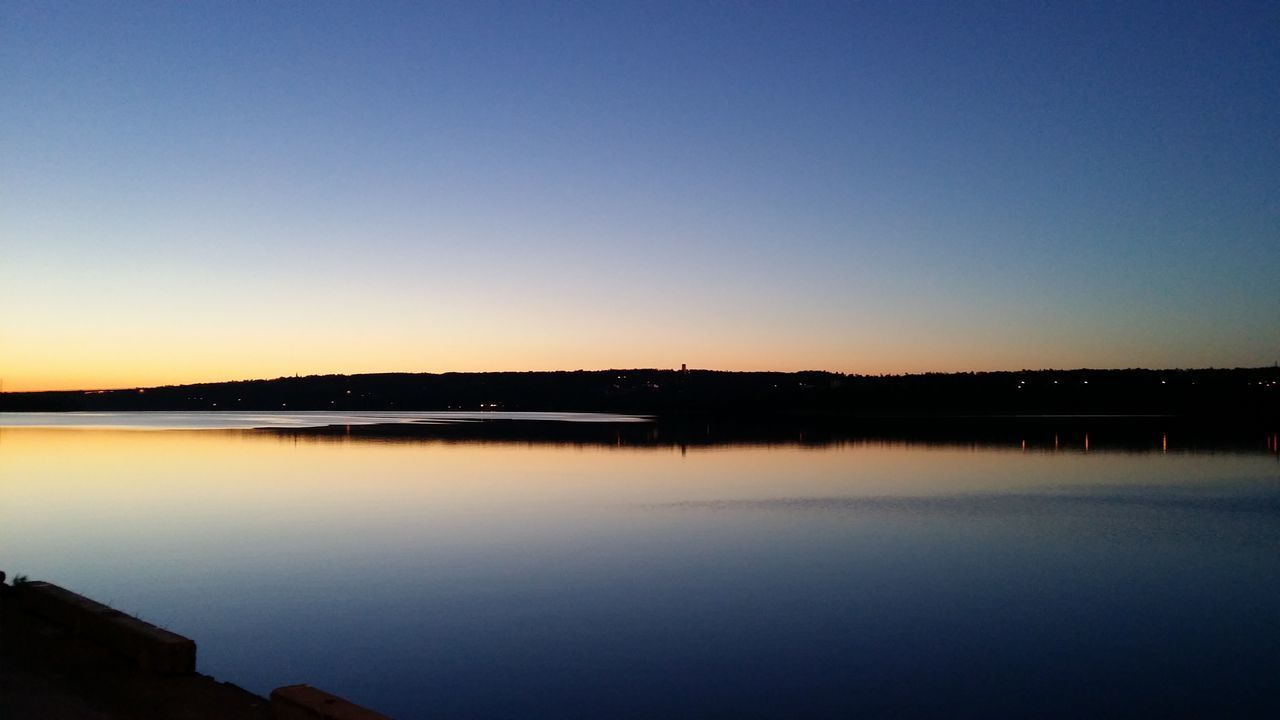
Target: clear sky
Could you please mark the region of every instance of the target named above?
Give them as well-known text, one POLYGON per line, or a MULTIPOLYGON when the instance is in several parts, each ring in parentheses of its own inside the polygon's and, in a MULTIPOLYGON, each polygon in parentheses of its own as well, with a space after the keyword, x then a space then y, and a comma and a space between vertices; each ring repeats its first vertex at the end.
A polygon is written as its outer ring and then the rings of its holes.
POLYGON ((1270 2, 940 2, 758 3, 22 2, 0 3, 0 373, 6 390, 131 386, 317 373, 664 367, 892 372, 1073 367, 1268 366, 1280 358, 1280 3, 1270 2))

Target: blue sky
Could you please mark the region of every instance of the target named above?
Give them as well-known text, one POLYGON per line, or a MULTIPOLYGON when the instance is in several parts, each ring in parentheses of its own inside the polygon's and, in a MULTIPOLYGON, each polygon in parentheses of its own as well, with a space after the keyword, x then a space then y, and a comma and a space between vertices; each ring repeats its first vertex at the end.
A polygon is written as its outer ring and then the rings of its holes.
POLYGON ((1280 354, 1280 7, 1273 3, 8 3, 0 9, 0 372, 9 388, 125 386, 303 373, 674 366, 888 372, 1038 367, 1219 366, 1272 364, 1280 354))

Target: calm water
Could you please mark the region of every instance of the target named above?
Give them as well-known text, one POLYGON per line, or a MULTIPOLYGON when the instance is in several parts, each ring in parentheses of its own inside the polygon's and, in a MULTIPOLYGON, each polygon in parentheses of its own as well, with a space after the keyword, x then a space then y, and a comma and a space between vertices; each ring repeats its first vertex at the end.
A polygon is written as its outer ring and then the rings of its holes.
MULTIPOLYGON (((86 430, 0 414, 0 513, 0 569, 56 582, 198 640, 201 670, 264 694, 279 685, 306 681, 400 718, 1043 716, 1278 716, 1280 710, 1280 468, 1272 435, 1257 433, 1256 450, 1187 451, 1174 440, 1152 438, 1150 451, 1109 452, 1104 443, 957 445, 852 440, 825 444, 677 445, 506 439, 483 441, 224 429, 138 431, 139 426, 244 428, 245 423, 132 415, 86 417, 86 430)), ((309 425, 305 417, 273 414, 272 427, 309 425)))

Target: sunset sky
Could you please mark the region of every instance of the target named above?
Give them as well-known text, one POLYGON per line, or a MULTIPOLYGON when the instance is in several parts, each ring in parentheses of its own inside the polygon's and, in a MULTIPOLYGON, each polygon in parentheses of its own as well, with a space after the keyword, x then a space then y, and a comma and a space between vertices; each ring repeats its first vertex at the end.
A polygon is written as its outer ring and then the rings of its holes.
POLYGON ((1280 360, 1280 4, 1272 2, 424 3, 355 2, 65 3, 10 0, 0 5, 0 373, 4 390, 122 387, 319 373, 665 367, 896 372, 1072 367, 1260 366, 1280 360))

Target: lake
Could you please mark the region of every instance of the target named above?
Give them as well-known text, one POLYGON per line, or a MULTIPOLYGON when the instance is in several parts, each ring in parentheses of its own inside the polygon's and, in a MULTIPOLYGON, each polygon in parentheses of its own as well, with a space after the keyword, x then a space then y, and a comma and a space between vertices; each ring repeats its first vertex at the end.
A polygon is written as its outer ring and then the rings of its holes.
POLYGON ((107 413, 103 414, 0 414, 0 569, 60 584, 197 640, 200 670, 263 694, 280 685, 307 682, 398 718, 1194 716, 1280 716, 1280 462, 1274 428, 1243 429, 1231 442, 1202 441, 1152 426, 1121 434, 1077 420, 1060 432, 1050 418, 958 438, 777 431, 721 438, 713 424, 677 432, 638 417, 464 413, 107 413))

